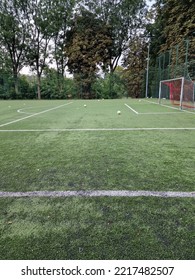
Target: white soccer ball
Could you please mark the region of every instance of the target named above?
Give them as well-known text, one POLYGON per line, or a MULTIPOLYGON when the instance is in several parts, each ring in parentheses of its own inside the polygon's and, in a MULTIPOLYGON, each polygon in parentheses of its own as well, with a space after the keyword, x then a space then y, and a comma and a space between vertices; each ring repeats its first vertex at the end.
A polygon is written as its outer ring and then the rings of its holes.
POLYGON ((84 104, 84 108, 85 107, 88 105, 84 104))
POLYGON ((117 114, 120 115, 121 115, 121 111, 117 111, 117 114))

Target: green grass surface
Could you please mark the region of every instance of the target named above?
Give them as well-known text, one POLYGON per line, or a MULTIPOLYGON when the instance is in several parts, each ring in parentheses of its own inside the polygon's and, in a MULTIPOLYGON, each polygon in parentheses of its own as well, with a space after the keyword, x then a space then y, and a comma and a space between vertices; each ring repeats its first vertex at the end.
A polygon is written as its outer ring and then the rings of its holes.
POLYGON ((27 199, 3 199, 0 206, 1 216, 1 237, 0 242, 1 254, 1 258, 10 259, 194 259, 194 221, 194 199, 169 199, 147 198, 69 198, 63 199, 29 198, 27 199))
MULTIPOLYGON (((62 101, 0 101, 0 130, 8 130, 0 133, 0 191, 17 191, 104 190, 124 190, 173 191, 194 191, 195 149, 195 130, 149 130, 121 131, 117 130, 75 131, 74 129, 157 128, 195 128, 195 114, 180 111, 150 103, 146 100, 140 100, 122 99, 124 100, 62 101), (18 130, 43 130, 41 131, 16 131, 18 130), (53 110, 49 110, 62 105, 66 105, 53 110), (117 115, 117 110, 121 110, 121 115, 117 115), (125 103, 138 113, 133 112, 125 103), (67 132, 63 129, 73 129, 67 132)), ((0 245, 1 259, 194 259, 195 255, 194 217, 195 211, 194 199, 174 198, 79 198, 0 198, 0 245)))

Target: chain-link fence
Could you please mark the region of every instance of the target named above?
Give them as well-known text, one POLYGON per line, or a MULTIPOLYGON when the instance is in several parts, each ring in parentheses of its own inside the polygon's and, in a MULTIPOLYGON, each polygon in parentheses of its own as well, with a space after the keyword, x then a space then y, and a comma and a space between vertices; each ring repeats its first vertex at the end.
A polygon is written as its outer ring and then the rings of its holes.
POLYGON ((195 39, 187 40, 189 39, 181 41, 179 44, 173 46, 171 49, 159 54, 156 60, 156 66, 149 66, 148 83, 148 97, 158 97, 159 86, 159 82, 163 80, 167 80, 182 77, 189 80, 195 81, 195 39))

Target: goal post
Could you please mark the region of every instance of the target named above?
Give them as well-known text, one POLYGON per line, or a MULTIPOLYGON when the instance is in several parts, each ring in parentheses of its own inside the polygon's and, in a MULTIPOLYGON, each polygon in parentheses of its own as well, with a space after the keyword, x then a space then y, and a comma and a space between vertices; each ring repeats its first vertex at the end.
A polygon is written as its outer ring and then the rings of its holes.
POLYGON ((194 83, 192 80, 188 80, 183 77, 178 78, 160 81, 159 88, 159 104, 170 104, 175 106, 179 106, 182 109, 190 109, 194 110, 195 109, 194 96, 195 90, 194 83))

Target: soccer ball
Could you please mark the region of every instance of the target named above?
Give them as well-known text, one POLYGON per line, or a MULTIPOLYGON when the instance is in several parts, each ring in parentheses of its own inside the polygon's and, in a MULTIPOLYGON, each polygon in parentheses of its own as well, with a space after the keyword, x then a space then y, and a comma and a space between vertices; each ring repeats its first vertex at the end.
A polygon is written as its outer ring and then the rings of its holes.
POLYGON ((121 115, 121 111, 117 111, 117 114, 120 115, 121 115))
POLYGON ((84 108, 85 107, 88 105, 84 104, 84 108))

